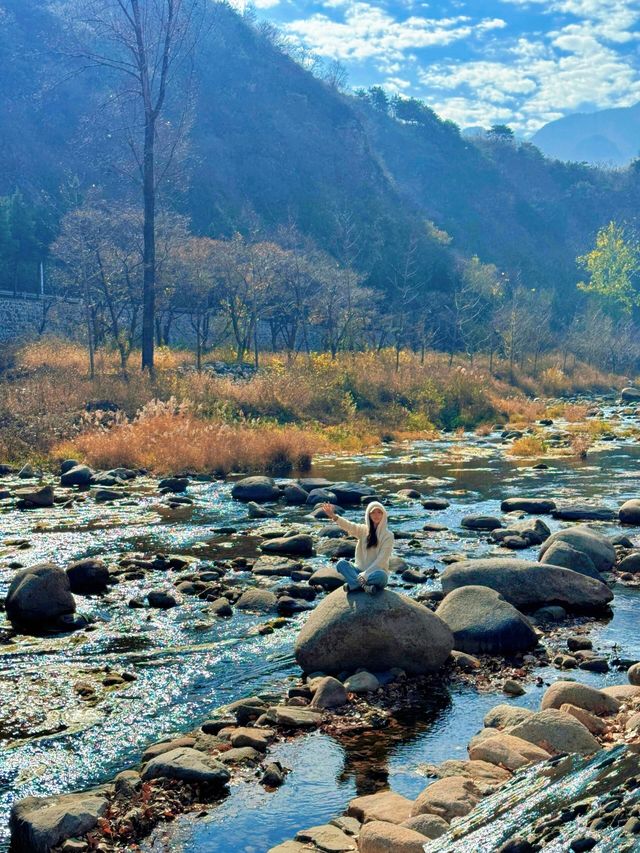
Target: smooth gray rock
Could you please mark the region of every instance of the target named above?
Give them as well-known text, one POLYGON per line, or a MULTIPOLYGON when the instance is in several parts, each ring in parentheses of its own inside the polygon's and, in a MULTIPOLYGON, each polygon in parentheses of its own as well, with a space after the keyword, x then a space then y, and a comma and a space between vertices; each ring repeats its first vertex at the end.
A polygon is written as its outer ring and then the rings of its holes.
POLYGON ((62 569, 51 563, 43 563, 17 571, 10 583, 5 605, 6 615, 14 626, 36 628, 45 627, 63 615, 74 613, 76 608, 75 600, 72 594, 68 576, 62 569))
POLYGON ((539 518, 529 519, 519 522, 513 522, 502 528, 491 531, 491 537, 494 541, 501 542, 510 537, 518 536, 525 540, 528 546, 540 545, 550 536, 551 532, 548 526, 539 518))
POLYGON ((290 536, 274 538, 263 542, 260 547, 261 551, 266 554, 293 556, 301 556, 305 557, 312 556, 314 552, 313 545, 313 540, 311 536, 307 534, 297 534, 290 536))
POLYGON ((342 587, 345 582, 344 578, 332 567, 327 567, 318 570, 312 574, 308 581, 311 586, 319 586, 328 591, 336 590, 342 587))
POLYGON ((473 515, 462 517, 461 526, 466 529, 486 531, 491 531, 504 526, 501 520, 493 516, 473 515))
POLYGON ((634 574, 640 573, 640 552, 635 552, 630 554, 629 554, 621 560, 617 567, 620 572, 626 572, 634 574))
POLYGON ((630 386, 625 388, 621 392, 621 400, 625 402, 636 402, 640 401, 640 389, 630 386))
POLYGON ((487 587, 470 585, 456 589, 448 594, 435 612, 453 631, 454 649, 475 654, 508 654, 533 649, 539 643, 534 629, 528 619, 509 603, 496 591, 487 587))
POLYGON ((305 504, 309 493, 301 486, 296 483, 293 483, 286 486, 283 491, 283 495, 286 503, 293 505, 300 505, 305 504))
POLYGON ((61 474, 61 484, 64 486, 89 486, 91 482, 93 474, 92 469, 85 465, 78 465, 61 474))
POLYGON ((613 597, 613 593, 604 583, 564 568, 509 557, 505 558, 489 558, 457 562, 449 566, 441 576, 442 586, 445 596, 458 588, 471 585, 490 587, 500 593, 504 599, 520 610, 533 610, 550 605, 558 605, 573 612, 595 613, 603 611, 613 597))
POLYGON ((330 676, 326 676, 320 680, 316 687, 311 703, 311 707, 321 709, 339 707, 347 703, 347 692, 343 684, 335 678, 330 676))
POLYGON ((602 580, 602 578, 589 554, 578 550, 566 542, 559 540, 554 542, 540 557, 540 562, 566 568, 597 580, 602 580))
POLYGON ((532 714, 521 722, 505 730, 509 734, 522 739, 555 753, 573 752, 585 755, 590 755, 601 749, 601 745, 583 724, 571 715, 556 709, 546 709, 532 714))
POLYGON ((12 850, 18 853, 47 853, 67 838, 81 836, 93 829, 102 815, 107 811, 108 803, 105 795, 90 791, 85 793, 61 795, 46 797, 27 797, 16 802, 12 807, 10 819, 12 850))
POLYGON ((230 773, 224 765, 212 757, 190 747, 180 747, 157 756, 149 761, 143 769, 142 777, 145 781, 157 778, 166 778, 180 781, 212 784, 224 787, 230 778, 230 773))
POLYGON ((552 513, 553 517, 561 520, 572 521, 605 521, 614 520, 617 514, 615 510, 607 507, 581 504, 573 504, 556 508, 552 513))
POLYGON ((280 492, 272 478, 265 476, 251 476, 240 480, 234 483, 231 494, 233 499, 246 502, 253 501, 260 503, 261 502, 277 501, 280 496, 280 492))
POLYGON ((237 609, 264 612, 275 611, 277 598, 275 594, 269 590, 253 587, 245 590, 237 601, 235 605, 237 609))
POLYGON ((630 499, 622 504, 619 509, 619 518, 621 523, 632 525, 640 525, 640 499, 630 499))
POLYGON ((429 673, 439 669, 447 659, 453 647, 453 636, 447 625, 437 616, 425 607, 406 597, 385 589, 374 597, 359 592, 351 593, 339 588, 329 595, 310 615, 297 638, 295 650, 297 660, 304 671, 333 673, 352 671, 361 667, 382 671, 399 667, 411 674, 429 673))
POLYGON ((340 506, 357 505, 361 504, 362 498, 375 497, 377 493, 372 487, 357 483, 345 482, 335 483, 331 486, 331 491, 335 496, 337 502, 340 506))
POLYGON ((501 507, 501 511, 505 512, 518 511, 523 511, 530 514, 550 514, 556 507, 556 503, 553 499, 541 498, 513 497, 502 500, 501 507))
POLYGON ((577 550, 588 555, 593 562, 598 572, 610 572, 616 560, 615 549, 607 537, 587 525, 578 525, 557 531, 550 536, 543 545, 540 552, 541 557, 554 542, 559 541, 565 542, 577 550))
POLYGON ((30 487, 26 488, 18 489, 13 494, 19 500, 18 508, 49 508, 54 506, 55 498, 55 493, 51 484, 40 488, 34 488, 30 487))

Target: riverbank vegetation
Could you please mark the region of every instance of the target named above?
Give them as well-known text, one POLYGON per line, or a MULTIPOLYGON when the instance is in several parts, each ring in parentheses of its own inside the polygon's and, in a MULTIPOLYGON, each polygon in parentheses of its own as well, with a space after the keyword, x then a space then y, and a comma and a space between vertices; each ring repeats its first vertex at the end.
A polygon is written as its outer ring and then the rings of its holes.
POLYGON ((627 378, 605 373, 574 360, 562 370, 562 355, 547 357, 534 372, 526 366, 512 370, 509 362, 479 358, 474 361, 435 352, 419 354, 391 349, 352 353, 298 355, 294 360, 274 353, 261 353, 261 369, 235 363, 230 352, 207 353, 202 371, 196 370, 192 353, 160 348, 154 378, 134 368, 123 378, 116 351, 96 350, 94 377, 89 379, 85 348, 65 341, 42 339, 5 354, 0 381, 0 461, 34 460, 44 464, 73 455, 101 469, 121 465, 148 468, 157 473, 191 470, 225 473, 231 470, 267 470, 275 473, 305 469, 314 454, 328 450, 355 450, 374 446, 384 440, 435 436, 439 430, 476 429, 483 432, 496 422, 521 428, 549 415, 575 422, 583 420, 588 406, 557 400, 563 396, 606 392, 623 387, 627 378))

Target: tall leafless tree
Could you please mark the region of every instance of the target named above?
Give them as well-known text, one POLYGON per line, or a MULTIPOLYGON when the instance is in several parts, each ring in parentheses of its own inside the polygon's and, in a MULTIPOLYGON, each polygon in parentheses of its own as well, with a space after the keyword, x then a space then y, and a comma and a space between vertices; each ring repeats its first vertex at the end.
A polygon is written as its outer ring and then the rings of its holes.
POLYGON ((68 51, 86 67, 107 69, 114 74, 114 98, 127 112, 128 118, 123 127, 125 141, 133 156, 143 198, 143 243, 142 368, 152 372, 154 368, 154 329, 156 286, 156 225, 158 189, 168 173, 187 126, 186 111, 194 50, 204 22, 207 5, 206 0, 68 0, 56 6, 67 26, 68 51), (166 113, 170 94, 179 95, 182 106, 177 119, 170 121, 166 113), (161 164, 157 155, 159 128, 173 128, 165 145, 161 164), (184 88, 175 92, 181 79, 184 88))

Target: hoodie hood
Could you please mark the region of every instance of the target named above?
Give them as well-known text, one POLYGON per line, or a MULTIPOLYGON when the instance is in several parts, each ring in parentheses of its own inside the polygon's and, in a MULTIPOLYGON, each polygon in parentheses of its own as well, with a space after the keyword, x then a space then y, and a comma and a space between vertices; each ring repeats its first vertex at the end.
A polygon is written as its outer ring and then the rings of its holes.
POLYGON ((382 518, 376 529, 378 541, 380 544, 387 536, 391 535, 388 529, 388 513, 385 507, 378 501, 372 501, 367 506, 365 512, 365 522, 368 531, 369 527, 370 514, 373 509, 380 509, 383 514, 382 518))

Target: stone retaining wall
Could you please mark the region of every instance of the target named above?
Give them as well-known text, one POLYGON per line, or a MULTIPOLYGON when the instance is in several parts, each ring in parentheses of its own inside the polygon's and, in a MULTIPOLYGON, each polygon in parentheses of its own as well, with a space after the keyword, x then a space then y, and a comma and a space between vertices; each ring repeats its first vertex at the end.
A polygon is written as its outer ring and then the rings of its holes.
POLYGON ((72 303, 44 298, 25 298, 0 295, 0 342, 34 339, 42 332, 72 338, 76 338, 82 335, 81 306, 77 303, 72 303))

